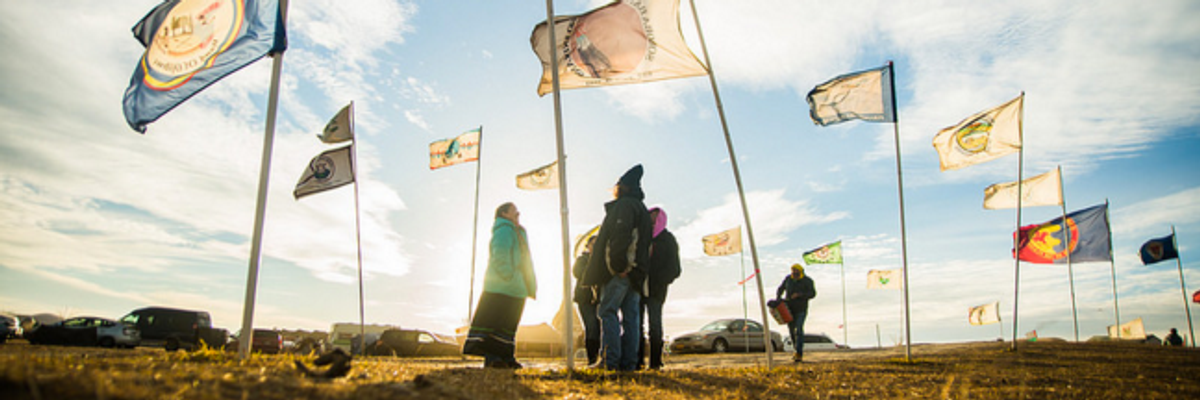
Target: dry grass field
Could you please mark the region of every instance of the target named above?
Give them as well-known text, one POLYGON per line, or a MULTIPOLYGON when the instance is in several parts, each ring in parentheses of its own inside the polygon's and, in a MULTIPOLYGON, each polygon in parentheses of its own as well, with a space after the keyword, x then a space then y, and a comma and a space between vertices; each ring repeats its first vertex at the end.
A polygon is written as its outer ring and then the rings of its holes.
POLYGON ((903 347, 810 353, 803 364, 792 364, 784 355, 776 354, 777 367, 768 370, 764 354, 678 355, 669 357, 664 371, 628 373, 610 373, 579 368, 566 372, 561 359, 520 359, 527 367, 517 371, 481 369, 479 359, 463 358, 410 359, 386 357, 356 358, 350 376, 327 380, 304 377, 293 366, 294 359, 310 363, 314 357, 286 355, 256 355, 240 361, 235 354, 209 350, 171 353, 156 349, 118 350, 74 347, 34 346, 16 340, 0 347, 0 399, 394 399, 417 398, 444 399, 802 399, 1172 399, 1200 399, 1200 350, 1158 347, 1131 343, 1075 343, 1053 342, 1021 343, 1018 351, 1010 351, 1008 343, 927 344, 914 346, 912 360, 905 360, 903 347))

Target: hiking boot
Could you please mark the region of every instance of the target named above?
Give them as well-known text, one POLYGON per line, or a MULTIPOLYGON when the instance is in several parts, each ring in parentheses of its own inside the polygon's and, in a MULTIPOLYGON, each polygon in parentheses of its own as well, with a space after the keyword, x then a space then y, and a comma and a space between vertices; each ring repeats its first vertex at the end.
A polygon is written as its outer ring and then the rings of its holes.
POLYGON ((801 353, 794 353, 792 359, 794 363, 801 363, 803 357, 801 353))

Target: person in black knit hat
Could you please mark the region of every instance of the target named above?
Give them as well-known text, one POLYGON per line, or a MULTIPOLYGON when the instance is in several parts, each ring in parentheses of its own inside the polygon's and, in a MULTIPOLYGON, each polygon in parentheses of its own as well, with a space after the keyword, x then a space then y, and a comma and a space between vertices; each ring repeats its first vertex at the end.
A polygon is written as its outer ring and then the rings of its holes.
POLYGON ((632 371, 636 367, 639 344, 640 298, 647 293, 645 269, 649 258, 648 249, 653 227, 649 214, 643 202, 645 196, 640 183, 643 171, 641 164, 635 166, 622 175, 613 189, 615 199, 605 204, 605 217, 596 238, 593 253, 583 279, 583 285, 600 286, 599 314, 601 322, 602 364, 596 366, 615 371, 632 371))

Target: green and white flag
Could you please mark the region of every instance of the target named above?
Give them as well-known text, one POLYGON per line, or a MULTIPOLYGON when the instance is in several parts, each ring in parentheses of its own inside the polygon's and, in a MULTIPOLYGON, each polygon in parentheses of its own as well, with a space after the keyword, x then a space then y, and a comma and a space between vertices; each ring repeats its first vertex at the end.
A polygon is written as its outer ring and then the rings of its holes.
POLYGON ((869 270, 867 278, 867 289, 891 289, 898 290, 902 288, 901 279, 902 277, 901 270, 897 269, 898 270, 869 270))
POLYGON ((354 139, 353 125, 353 103, 350 103, 339 111, 327 124, 322 133, 317 135, 322 142, 329 144, 333 144, 348 141, 354 139))
POLYGON ((309 195, 337 188, 355 182, 355 175, 351 159, 352 144, 341 148, 326 151, 313 158, 297 184, 293 193, 296 199, 309 195))
POLYGON ((833 243, 827 244, 803 254, 803 259, 806 264, 843 264, 841 240, 833 243))

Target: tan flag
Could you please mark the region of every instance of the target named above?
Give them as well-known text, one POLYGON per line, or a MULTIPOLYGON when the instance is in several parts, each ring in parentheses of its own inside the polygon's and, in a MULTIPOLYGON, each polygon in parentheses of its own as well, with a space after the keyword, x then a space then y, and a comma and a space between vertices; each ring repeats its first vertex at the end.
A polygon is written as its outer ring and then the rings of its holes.
POLYGON ((889 289, 900 290, 902 287, 902 270, 897 269, 895 270, 869 270, 867 280, 867 289, 889 289))
MULTIPOLYGON (((1029 178, 1021 182, 1021 207, 1056 205, 1062 204, 1061 177, 1057 168, 1049 172, 1029 178)), ((1017 201, 1018 181, 995 184, 985 189, 985 198, 983 204, 984 209, 1005 209, 1017 207, 1017 201)))
POLYGON ((1141 340, 1146 338, 1146 334, 1142 318, 1139 318, 1121 325, 1116 329, 1112 326, 1108 326, 1108 331, 1110 338, 1119 339, 1130 339, 1141 340))
POLYGON ((475 129, 462 134, 455 138, 438 141, 430 144, 430 169, 433 170, 444 167, 467 162, 479 160, 480 152, 481 129, 475 129))
POLYGON ((741 246, 741 237, 740 226, 715 234, 709 235, 702 238, 705 254, 711 256, 721 256, 739 253, 742 251, 741 246))
POLYGON ((519 189, 530 190, 554 189, 559 187, 559 173, 557 161, 516 176, 516 184, 519 189))
POLYGON ((997 302, 971 307, 969 311, 969 321, 971 325, 982 325, 996 323, 1000 322, 1000 317, 998 312, 999 302, 997 302))
POLYGON ((954 126, 943 129, 933 138, 933 145, 939 154, 942 171, 951 170, 989 161, 1021 150, 1021 115, 1023 107, 1023 94, 998 107, 975 114, 954 126))
POLYGON ((351 140, 354 138, 353 126, 353 102, 343 108, 328 122, 323 131, 318 137, 323 142, 329 144, 333 144, 351 140))
POLYGON ((542 63, 544 72, 538 88, 539 97, 552 91, 552 65, 549 57, 552 53, 558 58, 559 80, 561 89, 630 84, 705 75, 707 71, 684 42, 679 25, 679 0, 626 0, 613 2, 580 15, 554 17, 555 39, 558 43, 551 49, 546 21, 535 26, 531 38, 532 48, 542 63))
POLYGON ((312 194, 334 189, 351 183, 355 181, 355 176, 351 159, 351 149, 353 145, 326 151, 313 158, 297 184, 293 193, 296 199, 312 194))
POLYGON ((884 67, 843 75, 821 84, 812 89, 806 97, 810 107, 810 116, 817 125, 825 126, 854 119, 872 122, 896 122, 892 98, 891 77, 892 69, 890 64, 884 67))

